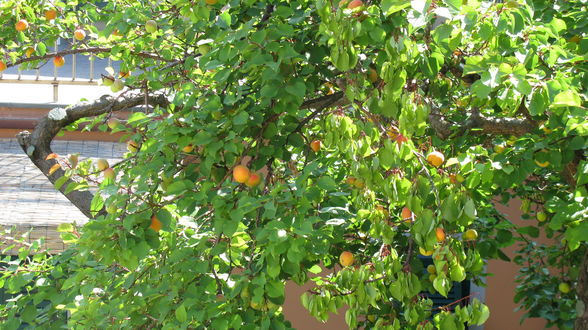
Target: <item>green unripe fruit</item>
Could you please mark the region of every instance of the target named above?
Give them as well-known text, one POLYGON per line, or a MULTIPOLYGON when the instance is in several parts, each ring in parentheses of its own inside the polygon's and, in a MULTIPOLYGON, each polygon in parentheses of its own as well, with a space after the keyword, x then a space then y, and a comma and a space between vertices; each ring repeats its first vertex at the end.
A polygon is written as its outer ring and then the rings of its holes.
POLYGON ((151 33, 155 33, 157 30, 157 23, 153 20, 148 20, 145 24, 145 28, 147 32, 151 33))
POLYGON ((570 292, 570 285, 568 283, 564 282, 561 282, 558 287, 559 291, 565 294, 570 292))
POLYGON ((124 88, 124 84, 122 80, 118 79, 115 79, 111 87, 111 91, 115 93, 120 91, 124 88))
POLYGON ((114 82, 114 79, 113 79, 109 77, 103 77, 102 80, 102 85, 107 86, 112 86, 114 82))
POLYGON ((494 147, 494 151, 497 153, 501 153, 505 150, 505 146, 503 145, 495 145, 494 147))
POLYGON ((248 287, 247 287, 243 289, 242 288, 240 295, 242 299, 247 300, 250 298, 250 295, 248 287))
POLYGON ((467 241, 472 241, 477 239, 478 238, 478 234, 476 230, 474 229, 468 229, 463 235, 463 239, 467 241))
POLYGON ((547 214, 544 212, 538 212, 536 215, 537 220, 540 222, 545 222, 543 221, 547 220, 547 214))
POLYGON ((456 179, 459 183, 463 183, 465 181, 465 177, 463 175, 459 174, 456 175, 456 179))
POLYGON ((113 204, 108 204, 110 205, 106 206, 106 212, 110 214, 112 214, 116 212, 117 211, 117 207, 113 204))

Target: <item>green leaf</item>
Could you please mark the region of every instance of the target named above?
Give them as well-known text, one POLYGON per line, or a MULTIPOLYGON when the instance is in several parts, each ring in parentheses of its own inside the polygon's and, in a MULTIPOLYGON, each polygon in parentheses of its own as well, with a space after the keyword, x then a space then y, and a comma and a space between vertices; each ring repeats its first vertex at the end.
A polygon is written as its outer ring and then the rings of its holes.
POLYGON ((449 8, 454 13, 459 13, 462 3, 462 1, 460 0, 445 0, 443 1, 449 8))
POLYGON ((293 80, 293 82, 286 86, 285 90, 289 93, 300 98, 304 98, 306 94, 306 86, 302 80, 297 78, 297 79, 293 80))
POLYGON ((433 282, 433 286, 437 292, 442 295, 442 296, 447 297, 451 284, 449 280, 443 275, 440 275, 435 278, 433 282))
POLYGON ((537 227, 531 226, 527 226, 523 227, 517 228, 517 231, 522 234, 532 236, 530 237, 537 238, 539 235, 539 230, 537 227))
POLYGON ((69 176, 65 175, 57 179, 54 184, 55 188, 58 190, 66 183, 69 178, 69 176))
POLYGON ((581 107, 581 98, 576 92, 569 90, 562 92, 555 96, 554 100, 550 107, 554 108, 563 107, 581 107))
POLYGON ((161 221, 162 225, 162 229, 165 230, 169 231, 173 222, 173 218, 171 214, 167 209, 163 208, 164 209, 159 209, 156 213, 159 220, 161 221))
POLYGON ((329 191, 335 190, 337 188, 337 184, 336 183, 332 178, 325 176, 318 178, 317 183, 318 187, 324 190, 329 191))
POLYGON ((184 304, 181 304, 175 311, 175 315, 177 320, 181 323, 185 323, 187 320, 187 313, 184 304))
POLYGON ((510 80, 515 88, 518 92, 524 95, 528 95, 531 94, 532 88, 532 87, 524 77, 517 75, 513 75, 510 80))
POLYGON ((74 228, 72 224, 70 223, 61 223, 63 224, 59 224, 56 230, 58 231, 56 232, 73 232, 74 230, 74 228))
POLYGON ((565 236, 568 242, 568 246, 570 251, 574 251, 579 247, 581 242, 584 242, 588 240, 588 222, 582 222, 581 224, 575 227, 568 227, 565 233, 565 236))
POLYGON ((475 205, 472 199, 468 198, 464 206, 463 211, 467 217, 468 216, 471 219, 475 219, 477 214, 475 205))
POLYGON ((233 119, 233 124, 236 125, 242 125, 246 124, 249 118, 249 114, 247 112, 243 111, 240 111, 233 119))
POLYGON ((579 186, 588 183, 588 162, 583 160, 578 167, 577 174, 577 185, 579 186))
POLYGON ((142 112, 134 112, 130 115, 129 116, 127 122, 128 124, 132 124, 138 122, 143 121, 148 119, 146 115, 142 112))
POLYGON ((409 0, 383 0, 380 5, 383 13, 387 16, 391 15, 406 8, 410 7, 411 3, 409 0))
POLYGON ((543 114, 549 102, 549 98, 546 87, 542 86, 534 89, 531 96, 531 100, 529 106, 529 110, 530 114, 534 116, 543 114))
POLYGON ((322 272, 322 268, 318 265, 313 265, 312 267, 308 269, 308 271, 314 274, 320 274, 318 273, 322 272))
POLYGON ((94 215, 95 216, 99 211, 103 209, 104 205, 104 201, 100 193, 96 193, 93 197, 91 203, 90 210, 93 216, 94 215))

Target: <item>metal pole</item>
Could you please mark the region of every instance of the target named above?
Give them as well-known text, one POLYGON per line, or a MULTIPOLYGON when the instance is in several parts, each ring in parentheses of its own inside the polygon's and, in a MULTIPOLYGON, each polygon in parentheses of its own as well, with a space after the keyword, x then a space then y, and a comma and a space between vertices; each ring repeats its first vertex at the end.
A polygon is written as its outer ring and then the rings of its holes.
MULTIPOLYGON (((72 81, 75 81, 76 75, 76 54, 73 54, 72 57, 72 81)), ((75 46, 76 42, 75 37, 73 37, 72 40, 73 43, 72 46, 75 46)))
POLYGON ((92 82, 94 78, 94 56, 92 53, 89 58, 90 62, 90 77, 89 81, 92 82))
MULTIPOLYGON (((56 66, 54 64, 54 78, 55 82, 57 80, 58 70, 56 66)), ((58 51, 58 38, 55 42, 54 49, 55 49, 55 53, 59 52, 58 51)))
MULTIPOLYGON (((57 79, 58 71, 57 67, 54 64, 54 73, 53 92, 53 102, 56 103, 57 103, 58 99, 58 83, 57 79)), ((58 40, 59 40, 58 38, 55 42, 55 53, 59 52, 58 51, 58 40)))

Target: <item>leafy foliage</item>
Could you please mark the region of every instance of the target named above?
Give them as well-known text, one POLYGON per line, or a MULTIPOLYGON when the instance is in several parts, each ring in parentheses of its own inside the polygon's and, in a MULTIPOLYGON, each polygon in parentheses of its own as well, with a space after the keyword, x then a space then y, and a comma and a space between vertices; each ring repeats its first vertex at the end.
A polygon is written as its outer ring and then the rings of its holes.
MULTIPOLYGON (((286 280, 316 285, 301 297, 302 304, 320 321, 343 305, 349 306, 345 318, 349 327, 400 329, 463 329, 465 325, 482 324, 489 316, 488 308, 473 297, 438 309, 421 292, 447 294, 455 281, 480 280, 486 259, 509 258, 500 250, 520 240, 525 246, 515 261, 530 264, 541 258, 542 266, 523 269, 516 298, 531 316, 542 316, 561 328, 570 327, 575 316, 574 293, 556 293, 557 277, 574 284, 580 263, 566 263, 560 274, 554 270, 566 260, 580 260, 585 250, 588 170, 584 153, 588 131, 585 114, 587 77, 586 7, 581 1, 536 1, 499 3, 471 1, 368 1, 355 8, 344 1, 171 1, 154 3, 141 1, 56 1, 57 19, 47 20, 43 13, 53 6, 48 2, 8 0, 0 4, 1 56, 9 66, 21 64, 35 68, 56 56, 47 51, 57 37, 70 38, 78 27, 87 31, 87 38, 73 46, 73 51, 121 61, 121 74, 109 72, 113 79, 123 77, 127 92, 133 89, 164 93, 171 104, 135 113, 115 129, 137 144, 115 168, 117 178, 106 178, 88 161, 67 160, 66 177, 78 178, 71 190, 100 185, 91 204, 96 217, 81 229, 62 228, 71 248, 57 256, 34 255, 27 264, 13 263, 4 270, 0 283, 12 294, 27 290, 0 308, 0 318, 10 329, 22 322, 36 327, 123 327, 283 329, 291 327, 281 314, 286 280), (548 220, 517 228, 494 209, 497 195, 505 202, 522 197, 524 210, 531 217, 542 211, 548 220), (239 163, 263 175, 262 183, 252 187, 229 180, 239 163), (534 252, 533 240, 541 231, 556 241, 541 256, 534 252), (418 253, 433 254, 434 273, 425 272, 418 253), (343 251, 352 251, 354 265, 341 268, 338 258, 343 251), (443 164, 437 168, 426 160, 431 151, 443 152, 443 164), (27 19, 29 28, 21 33, 11 28, 19 19, 27 19), (477 239, 461 237, 469 229, 477 230, 477 239), (314 139, 322 142, 317 152, 309 147, 314 139), (147 20, 156 20, 156 26, 145 30, 147 20), (33 56, 24 53, 32 46, 33 56), (317 276, 324 269, 329 275, 317 276)), ((106 131, 110 113, 87 122, 106 131)))

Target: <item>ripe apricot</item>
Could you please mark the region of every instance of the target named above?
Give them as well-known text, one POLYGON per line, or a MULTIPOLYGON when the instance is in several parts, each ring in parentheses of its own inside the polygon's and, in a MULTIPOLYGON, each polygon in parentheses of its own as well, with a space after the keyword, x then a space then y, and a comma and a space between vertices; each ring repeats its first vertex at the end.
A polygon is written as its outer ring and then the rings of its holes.
POLYGON ((56 18, 57 16, 57 11, 53 9, 48 9, 50 10, 45 11, 45 18, 48 20, 52 20, 56 18))
POLYGON ((185 153, 189 153, 193 151, 194 147, 192 144, 190 144, 188 145, 184 147, 183 147, 182 151, 185 153))
POLYGON ((27 58, 31 58, 30 57, 34 52, 35 51, 34 48, 30 47, 25 51, 25 55, 27 58))
POLYGON ((152 215, 151 220, 151 222, 149 228, 150 228, 157 232, 161 230, 162 226, 162 224, 160 220, 158 219, 156 215, 152 215))
POLYGON ((249 177, 245 183, 245 185, 251 188, 257 186, 261 181, 261 176, 257 173, 254 172, 250 173, 249 177))
POLYGON ((437 241, 440 243, 445 241, 446 235, 444 229, 439 227, 440 228, 436 228, 435 232, 437 241))
POLYGON ((63 57, 61 56, 57 56, 53 58, 53 63, 55 67, 62 67, 65 63, 65 61, 63 57))
POLYGON ((237 165, 233 170, 233 176, 234 180, 240 183, 246 183, 250 176, 250 172, 248 168, 245 166, 241 165, 237 165))
POLYGON ((404 222, 408 224, 410 224, 411 223, 414 216, 414 215, 411 210, 407 207, 406 206, 402 209, 401 213, 401 217, 404 222))
POLYGON ((445 159, 444 160, 444 155, 440 152, 436 151, 432 151, 434 152, 429 153, 426 158, 428 162, 432 165, 436 167, 438 167, 442 165, 445 159))
POLYGON ((314 152, 318 152, 320 150, 321 146, 321 141, 317 140, 315 140, 310 143, 310 147, 314 152))
POLYGON ((15 26, 15 29, 20 32, 21 31, 23 31, 27 29, 29 25, 27 21, 24 19, 22 19, 18 21, 15 26))
POLYGON ((352 253, 348 251, 345 251, 341 253, 339 259, 340 263, 343 267, 347 267, 352 265, 354 261, 354 257, 352 253))
POLYGON ((76 29, 74 33, 74 38, 79 41, 83 40, 86 36, 86 34, 84 30, 82 29, 76 29))

